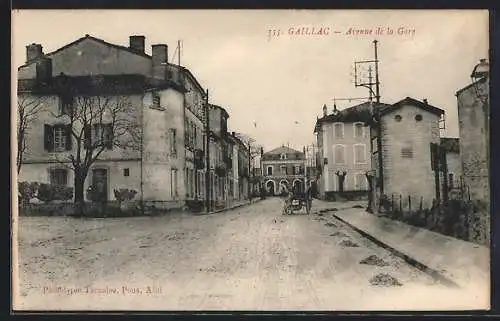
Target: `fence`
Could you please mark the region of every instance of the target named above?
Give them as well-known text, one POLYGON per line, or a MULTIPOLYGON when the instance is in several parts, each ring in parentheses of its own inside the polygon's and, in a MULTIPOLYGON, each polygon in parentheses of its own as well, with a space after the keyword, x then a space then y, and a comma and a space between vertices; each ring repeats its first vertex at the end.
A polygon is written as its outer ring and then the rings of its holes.
POLYGON ((483 217, 487 216, 488 209, 486 205, 478 201, 472 201, 468 199, 450 199, 446 201, 438 201, 433 198, 431 207, 425 207, 426 201, 423 197, 399 194, 393 194, 389 196, 384 195, 380 200, 380 204, 386 216, 392 219, 398 220, 414 226, 424 228, 446 235, 468 241, 472 241, 480 243, 490 242, 487 238, 488 232, 481 227, 483 217))

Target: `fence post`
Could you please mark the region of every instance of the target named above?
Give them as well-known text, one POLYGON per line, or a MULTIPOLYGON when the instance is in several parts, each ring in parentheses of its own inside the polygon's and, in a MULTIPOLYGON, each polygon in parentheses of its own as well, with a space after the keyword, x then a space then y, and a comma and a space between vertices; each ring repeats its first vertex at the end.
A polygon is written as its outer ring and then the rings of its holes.
POLYGON ((402 194, 400 194, 399 208, 401 215, 403 211, 402 208, 402 194))
POLYGON ((391 212, 394 212, 394 194, 391 194, 391 212))
POLYGON ((411 195, 408 195, 408 201, 409 211, 411 214, 411 195))

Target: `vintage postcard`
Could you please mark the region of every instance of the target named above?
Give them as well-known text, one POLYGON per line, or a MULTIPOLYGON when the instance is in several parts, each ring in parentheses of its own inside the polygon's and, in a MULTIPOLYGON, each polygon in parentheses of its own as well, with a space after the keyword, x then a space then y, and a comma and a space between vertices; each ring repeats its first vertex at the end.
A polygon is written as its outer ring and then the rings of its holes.
POLYGON ((483 10, 26 10, 13 10, 13 138, 12 142, 13 176, 13 292, 14 310, 185 310, 307 311, 486 310, 490 308, 489 66, 489 13, 483 10))

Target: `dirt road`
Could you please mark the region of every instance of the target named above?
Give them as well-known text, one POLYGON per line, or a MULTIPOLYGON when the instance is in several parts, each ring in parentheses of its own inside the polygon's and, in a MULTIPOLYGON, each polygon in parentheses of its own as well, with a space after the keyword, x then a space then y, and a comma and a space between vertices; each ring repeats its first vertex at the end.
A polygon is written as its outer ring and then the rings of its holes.
MULTIPOLYGON (((331 213, 318 213, 322 204, 313 204, 312 215, 281 216, 281 199, 268 199, 246 207, 212 215, 174 215, 158 217, 103 219, 79 219, 48 217, 21 217, 19 227, 19 257, 20 289, 16 309, 91 310, 307 310, 429 309, 443 307, 447 289, 435 282, 431 278, 363 238, 333 218, 331 213), (359 263, 366 258, 367 264, 359 263)), ((341 208, 347 204, 330 204, 328 206, 341 208)))

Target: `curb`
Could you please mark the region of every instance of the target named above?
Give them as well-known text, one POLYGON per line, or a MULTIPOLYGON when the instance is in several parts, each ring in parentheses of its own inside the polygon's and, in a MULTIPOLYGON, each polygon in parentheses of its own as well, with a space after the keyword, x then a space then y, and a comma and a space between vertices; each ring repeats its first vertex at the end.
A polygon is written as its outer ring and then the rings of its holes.
POLYGON ((443 275, 438 271, 422 263, 406 254, 383 242, 373 236, 351 224, 334 213, 333 215, 335 218, 347 225, 361 235, 381 247, 387 250, 396 256, 402 259, 407 263, 430 276, 435 280, 447 286, 455 288, 461 288, 458 284, 443 275))
POLYGON ((262 200, 259 200, 261 199, 254 201, 242 204, 237 205, 232 207, 220 209, 220 210, 213 211, 206 213, 205 212, 199 213, 194 214, 196 215, 210 215, 228 211, 231 210, 232 210, 246 206, 248 206, 256 203, 262 200))

